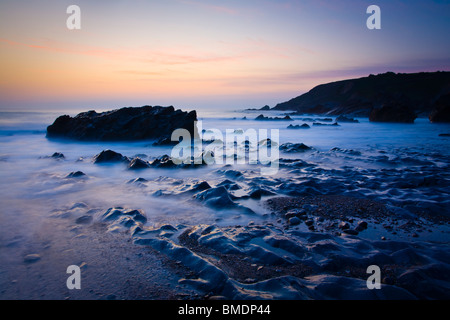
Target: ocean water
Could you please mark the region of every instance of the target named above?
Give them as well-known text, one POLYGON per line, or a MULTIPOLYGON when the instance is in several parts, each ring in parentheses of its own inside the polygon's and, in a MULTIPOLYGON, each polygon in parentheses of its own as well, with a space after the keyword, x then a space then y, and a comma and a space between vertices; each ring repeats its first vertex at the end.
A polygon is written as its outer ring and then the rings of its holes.
MULTIPOLYGON (((242 182, 243 189, 258 184, 278 193, 280 186, 286 188, 280 195, 323 194, 341 193, 347 195, 373 198, 401 206, 419 206, 445 214, 449 213, 449 193, 450 139, 438 135, 450 132, 450 124, 430 124, 427 119, 417 119, 415 124, 398 124, 372 123, 362 117, 359 123, 343 123, 339 126, 313 126, 305 130, 285 129, 290 124, 303 124, 303 118, 325 118, 321 117, 294 116, 294 121, 253 121, 261 112, 243 111, 232 111, 218 113, 197 114, 204 130, 219 129, 225 134, 228 130, 267 129, 269 139, 272 129, 279 129, 279 143, 303 143, 313 148, 310 152, 287 154, 281 152, 280 157, 286 159, 300 159, 315 166, 302 168, 282 168, 273 176, 262 176, 257 166, 236 164, 231 168, 244 172, 246 177, 242 182), (418 186, 424 178, 430 179, 429 186, 418 186), (311 184, 307 191, 300 187, 307 182, 311 184)), ((150 208, 157 207, 159 212, 151 213, 154 223, 169 219, 178 219, 180 223, 204 221, 214 221, 218 215, 217 211, 190 203, 188 207, 175 197, 168 202, 151 195, 159 190, 173 192, 182 185, 204 180, 213 185, 227 178, 217 173, 224 165, 211 165, 204 168, 192 170, 164 170, 150 169, 143 172, 128 171, 122 164, 101 166, 91 164, 91 158, 107 148, 131 157, 138 155, 152 159, 171 152, 170 147, 153 147, 150 142, 122 143, 83 143, 71 141, 52 141, 45 138, 46 127, 54 121, 58 113, 5 113, 0 114, 0 182, 3 191, 0 197, 3 212, 20 211, 24 213, 23 206, 37 207, 38 203, 44 203, 40 210, 50 210, 73 203, 86 201, 100 207, 111 207, 117 205, 128 207, 150 208), (125 183, 139 176, 153 182, 136 190, 125 183), (70 172, 83 171, 89 178, 81 181, 65 178, 70 172), (59 161, 49 158, 55 151, 65 154, 65 160, 59 161)), ((255 210, 259 204, 246 199, 245 204, 255 210)), ((281 116, 282 113, 266 112, 266 116, 281 116)), ((266 213, 263 207, 256 212, 266 213)), ((225 224, 230 221, 225 216, 225 224)))
MULTIPOLYGON (((258 135, 258 141, 268 137, 277 142, 271 130, 279 130, 279 144, 302 142, 313 149, 297 153, 280 152, 279 170, 271 175, 261 175, 261 169, 265 166, 248 164, 216 164, 194 169, 162 169, 152 168, 140 171, 129 171, 125 164, 94 165, 91 159, 107 148, 131 158, 138 156, 148 161, 172 152, 172 147, 154 147, 151 141, 127 143, 82 142, 46 139, 46 128, 60 113, 0 113, 0 248, 10 248, 0 253, 4 263, 1 267, 9 272, 0 273, 1 283, 8 283, 10 274, 14 274, 15 264, 20 265, 22 256, 31 252, 37 236, 49 231, 44 227, 49 219, 74 219, 80 207, 99 220, 108 208, 118 207, 143 210, 147 218, 146 227, 156 228, 169 224, 173 226, 197 226, 198 230, 212 230, 205 226, 214 225, 236 231, 233 226, 254 224, 268 226, 268 233, 276 232, 270 226, 278 223, 281 231, 284 223, 263 202, 273 196, 300 196, 339 195, 378 201, 386 205, 393 213, 435 216, 450 216, 450 138, 438 135, 450 132, 450 124, 432 124, 426 119, 417 119, 415 124, 370 123, 367 119, 359 118, 360 123, 342 123, 338 126, 314 126, 303 118, 323 119, 323 116, 293 116, 293 121, 254 121, 261 112, 243 111, 197 113, 203 130, 217 129, 225 135, 226 131, 246 132, 249 128, 262 135, 266 129, 269 136, 258 135), (228 180, 239 187, 229 192, 233 197, 234 207, 212 206, 195 198, 197 194, 190 191, 197 183, 205 181, 213 188, 228 180), (249 197, 250 192, 262 189, 272 194, 261 199, 249 197), (296 125, 306 123, 311 125, 311 129, 287 130, 289 124, 296 125), (69 174, 78 170, 86 174, 80 178, 69 178, 69 174), (57 160, 50 156, 56 152, 63 153, 65 158, 57 160), (18 256, 7 265, 6 260, 13 253, 18 256), (15 245, 21 249, 16 253, 15 245)), ((443 243, 448 247, 450 230, 446 224, 433 231, 423 231, 420 240, 443 243)), ((365 239, 378 239, 386 232, 378 227, 360 234, 365 239)), ((71 245, 71 232, 63 232, 58 241, 71 245)), ((389 239, 405 240, 405 235, 391 233, 389 239)), ((267 116, 285 116, 280 112, 263 112, 267 116)), ((233 141, 225 141, 227 149, 234 149, 233 141)), ((308 232, 307 227, 301 225, 298 230, 308 232)), ((256 152, 256 146, 250 145, 250 152, 256 152)), ((255 243, 249 243, 249 249, 254 248, 255 243)), ((355 251, 355 259, 362 253, 355 251)), ((336 243, 343 241, 337 238, 336 243)))

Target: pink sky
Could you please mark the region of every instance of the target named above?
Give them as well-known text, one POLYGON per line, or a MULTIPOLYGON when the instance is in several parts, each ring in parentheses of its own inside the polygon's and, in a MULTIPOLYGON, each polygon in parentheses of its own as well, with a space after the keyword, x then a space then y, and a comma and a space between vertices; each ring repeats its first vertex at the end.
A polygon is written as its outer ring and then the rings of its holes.
POLYGON ((45 0, 40 2, 4 1, 0 2, 0 105, 1 109, 44 109, 64 108, 75 109, 119 107, 125 105, 159 104, 203 108, 225 107, 232 108, 259 107, 267 104, 272 105, 294 97, 321 83, 387 71, 406 72, 448 70, 450 46, 445 39, 449 28, 448 5, 414 0, 407 8, 402 1, 380 1, 383 12, 383 30, 369 31, 365 26, 367 1, 238 1, 200 0, 135 1, 132 5, 123 1, 78 1, 81 11, 82 30, 67 30, 66 25, 66 9, 70 2, 45 0), (433 20, 433 25, 424 23, 422 27, 417 26, 420 16, 433 20))

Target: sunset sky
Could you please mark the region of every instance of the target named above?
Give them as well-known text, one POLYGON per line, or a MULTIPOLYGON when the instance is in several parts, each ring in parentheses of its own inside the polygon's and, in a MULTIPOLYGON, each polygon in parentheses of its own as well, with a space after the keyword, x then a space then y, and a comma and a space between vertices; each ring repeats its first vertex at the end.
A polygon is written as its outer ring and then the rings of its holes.
POLYGON ((131 1, 105 0, 48 0, 32 1, 0 0, 0 110, 102 110, 126 106, 157 105, 172 105, 185 109, 225 108, 236 109, 271 106, 299 95, 322 83, 389 71, 406 72, 450 70, 450 1, 386 0, 361 1, 351 0, 207 0, 137 0, 131 1), (366 28, 367 7, 372 4, 380 6, 382 14, 382 30, 370 30, 366 28), (75 4, 81 8, 81 30, 67 30, 67 6, 75 4))

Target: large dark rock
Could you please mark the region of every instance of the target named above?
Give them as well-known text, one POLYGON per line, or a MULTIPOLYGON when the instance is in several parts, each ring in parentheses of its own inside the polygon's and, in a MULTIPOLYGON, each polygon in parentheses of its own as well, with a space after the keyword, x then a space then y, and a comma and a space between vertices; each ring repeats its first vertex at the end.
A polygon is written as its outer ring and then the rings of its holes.
POLYGON ((413 123, 417 116, 416 114, 410 106, 410 102, 406 99, 407 100, 399 99, 394 99, 378 107, 374 108, 370 114, 369 119, 372 122, 384 122, 407 123, 413 123))
POLYGON ((74 117, 66 115, 58 117, 53 124, 47 128, 47 138, 65 138, 86 141, 127 141, 146 140, 166 138, 170 138, 173 131, 180 128, 186 129, 190 132, 192 137, 198 135, 197 129, 194 125, 194 121, 198 119, 195 111, 187 112, 176 110, 172 106, 168 107, 153 106, 145 106, 138 108, 126 108, 100 113, 93 111, 83 112, 74 117))
POLYGON ((429 116, 430 121, 433 123, 450 122, 450 94, 448 94, 441 97, 434 103, 433 108, 429 116))

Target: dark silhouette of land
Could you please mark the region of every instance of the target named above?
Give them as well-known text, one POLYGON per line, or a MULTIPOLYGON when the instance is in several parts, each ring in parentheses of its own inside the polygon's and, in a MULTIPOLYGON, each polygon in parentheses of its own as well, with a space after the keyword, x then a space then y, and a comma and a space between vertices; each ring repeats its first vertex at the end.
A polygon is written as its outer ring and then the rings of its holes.
POLYGON ((291 110, 299 114, 340 115, 348 115, 364 117, 370 117, 370 121, 393 122, 413 122, 417 116, 430 117, 431 122, 448 122, 450 110, 450 72, 439 72, 428 73, 398 74, 392 72, 355 79, 346 80, 320 85, 300 96, 285 102, 277 104, 272 110, 291 110))

